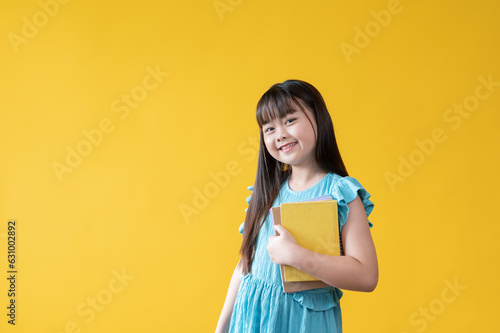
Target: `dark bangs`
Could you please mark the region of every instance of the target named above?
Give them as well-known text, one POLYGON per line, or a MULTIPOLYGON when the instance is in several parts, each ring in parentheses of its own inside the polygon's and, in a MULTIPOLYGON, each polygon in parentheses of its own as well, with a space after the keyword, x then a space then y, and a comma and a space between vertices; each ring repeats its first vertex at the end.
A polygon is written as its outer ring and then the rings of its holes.
POLYGON ((295 97, 277 85, 274 85, 262 96, 257 105, 256 116, 257 122, 260 128, 267 123, 268 123, 277 118, 282 118, 289 114, 296 112, 299 109, 303 109, 302 107, 295 97))

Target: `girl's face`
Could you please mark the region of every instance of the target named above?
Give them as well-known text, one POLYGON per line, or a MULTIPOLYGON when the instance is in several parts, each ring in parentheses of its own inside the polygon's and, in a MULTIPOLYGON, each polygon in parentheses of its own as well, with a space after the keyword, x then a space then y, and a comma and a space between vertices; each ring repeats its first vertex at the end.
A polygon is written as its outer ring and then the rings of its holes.
POLYGON ((266 147, 271 156, 280 162, 294 166, 311 166, 315 164, 314 150, 316 143, 317 124, 312 113, 308 108, 304 107, 304 112, 298 106, 293 113, 289 114, 282 118, 276 118, 262 126, 263 135, 266 147))

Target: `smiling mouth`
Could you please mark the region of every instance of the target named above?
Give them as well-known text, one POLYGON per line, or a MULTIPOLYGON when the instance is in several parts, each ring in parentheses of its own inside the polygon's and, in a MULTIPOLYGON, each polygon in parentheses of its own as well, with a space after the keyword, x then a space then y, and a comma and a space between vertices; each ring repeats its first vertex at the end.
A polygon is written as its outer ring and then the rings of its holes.
POLYGON ((284 152, 288 151, 292 148, 298 143, 295 142, 293 143, 291 143, 280 147, 279 149, 280 151, 284 151, 284 152))

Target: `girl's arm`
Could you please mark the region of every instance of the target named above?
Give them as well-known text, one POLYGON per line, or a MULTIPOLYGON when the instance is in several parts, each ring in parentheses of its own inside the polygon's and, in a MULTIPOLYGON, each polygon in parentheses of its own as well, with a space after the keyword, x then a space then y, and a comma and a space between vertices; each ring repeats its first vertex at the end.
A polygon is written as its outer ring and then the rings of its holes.
POLYGON ((241 269, 239 263, 235 269, 232 276, 229 286, 227 294, 215 332, 218 333, 224 333, 228 332, 229 328, 230 320, 232 313, 234 305, 241 281, 240 277, 241 273, 241 269))
POLYGON ((345 256, 331 256, 318 253, 299 246, 293 237, 285 228, 280 225, 274 226, 281 236, 271 236, 268 246, 268 251, 273 262, 280 265, 284 264, 295 267, 323 281, 328 284, 342 289, 369 292, 374 290, 378 282, 378 265, 376 253, 364 207, 358 195, 353 201, 348 204, 349 210, 348 218, 342 230, 342 239, 345 256))

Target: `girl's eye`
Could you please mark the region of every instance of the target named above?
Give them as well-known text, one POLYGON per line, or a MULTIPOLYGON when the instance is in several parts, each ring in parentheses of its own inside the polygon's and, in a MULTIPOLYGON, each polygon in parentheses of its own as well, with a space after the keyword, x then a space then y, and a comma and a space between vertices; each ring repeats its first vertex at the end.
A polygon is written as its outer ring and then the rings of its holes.
POLYGON ((266 133, 271 131, 275 128, 269 127, 268 127, 264 129, 264 133, 266 133))
POLYGON ((285 124, 289 124, 295 121, 297 119, 295 118, 289 118, 291 119, 287 119, 285 123, 285 124))

